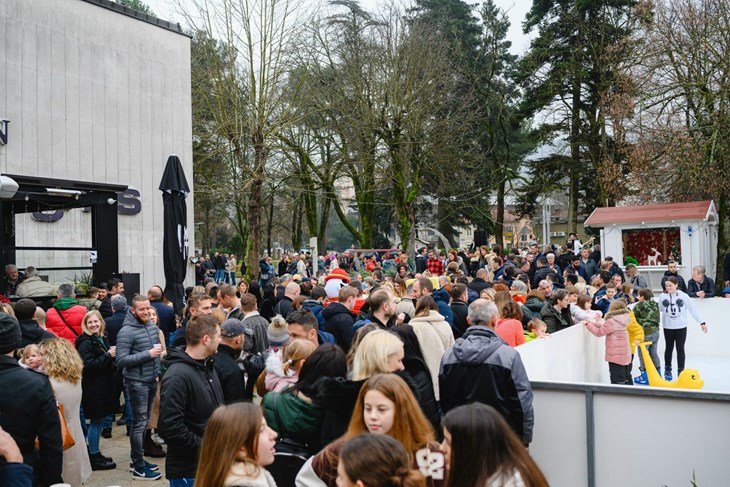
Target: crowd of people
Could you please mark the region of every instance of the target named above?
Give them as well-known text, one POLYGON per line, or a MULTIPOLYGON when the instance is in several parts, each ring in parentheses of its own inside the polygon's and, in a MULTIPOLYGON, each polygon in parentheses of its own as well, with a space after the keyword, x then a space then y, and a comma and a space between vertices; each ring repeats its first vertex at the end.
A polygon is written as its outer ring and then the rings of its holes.
MULTIPOLYGON (((640 376, 632 380, 631 367, 636 344, 649 340, 652 365, 661 370, 656 347, 662 329, 666 343, 664 377, 672 381, 674 351, 679 375, 685 367, 684 346, 689 315, 707 329, 692 300, 715 296, 715 285, 699 265, 687 284, 677 272, 676 263, 670 262, 662 282, 664 292, 656 299, 635 265, 622 269, 597 246, 583 247, 572 238, 564 247, 540 246, 536 243, 506 252, 496 245, 467 251, 420 250, 414 260, 407 255, 328 255, 314 261, 303 255, 284 256, 276 269, 268 256, 261 259, 258 279, 237 281, 225 264, 201 275, 198 285, 186 289, 186 308, 177 314, 158 285, 128 299, 122 282, 114 278, 94 288, 86 300, 77 300, 72 284, 58 285, 56 301, 45 313, 31 298, 20 299, 0 311, 0 445, 2 485, 82 485, 94 471, 118 468, 118 461, 102 453, 103 440, 111 436, 113 422, 126 427, 130 445, 129 471, 134 480, 158 480, 160 467, 146 458, 165 458, 165 474, 171 487, 268 486, 544 486, 548 482, 529 454, 534 425, 531 385, 517 347, 577 325, 606 338, 606 358, 612 384, 646 383, 645 364, 641 356, 640 376)), ((13 265, 5 275, 19 287, 17 269, 13 265)))

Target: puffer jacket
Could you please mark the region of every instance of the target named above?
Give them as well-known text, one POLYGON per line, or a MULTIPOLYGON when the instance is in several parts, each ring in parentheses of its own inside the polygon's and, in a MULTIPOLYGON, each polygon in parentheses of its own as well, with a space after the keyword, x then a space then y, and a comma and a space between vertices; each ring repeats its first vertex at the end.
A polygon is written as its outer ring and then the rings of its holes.
POLYGON ((165 469, 167 479, 182 478, 190 478, 195 476, 202 437, 209 418, 217 407, 224 404, 223 392, 211 358, 201 361, 195 360, 180 349, 171 347, 165 360, 168 369, 162 379, 158 428, 160 436, 165 440, 168 446, 165 469))
POLYGON ((445 413, 456 407, 474 402, 488 404, 498 410, 526 445, 531 442, 534 423, 533 396, 529 379, 518 352, 504 343, 490 327, 474 325, 446 352, 442 360, 439 377, 441 410, 445 413))
POLYGON ((324 309, 322 314, 324 319, 324 325, 323 330, 333 335, 338 345, 346 352, 349 350, 354 333, 353 326, 355 322, 355 317, 349 309, 339 302, 333 302, 324 309))
POLYGON ((46 314, 46 329, 58 337, 63 338, 69 341, 73 344, 78 336, 82 334, 81 323, 88 310, 84 307, 79 305, 77 300, 70 298, 62 298, 54 303, 53 308, 49 309, 46 314))
POLYGON ((116 338, 117 354, 116 361, 118 366, 123 369, 123 375, 125 379, 148 383, 155 381, 158 375, 160 366, 160 358, 151 358, 149 351, 156 344, 160 344, 158 329, 151 321, 145 324, 139 322, 133 314, 127 313, 124 323, 116 338))
POLYGON ((631 352, 629 344, 629 335, 627 330, 630 320, 629 312, 625 308, 611 312, 606 315, 606 321, 598 326, 590 322, 586 322, 586 329, 597 337, 606 336, 605 350, 606 348, 605 361, 619 365, 627 365, 631 363, 631 352))
POLYGON ((295 392, 281 391, 283 392, 272 392, 265 395, 262 403, 267 423, 273 429, 278 433, 281 438, 286 438, 305 443, 313 455, 322 448, 319 431, 322 425, 324 412, 321 407, 299 398, 295 392), (274 407, 276 402, 276 412, 274 407))

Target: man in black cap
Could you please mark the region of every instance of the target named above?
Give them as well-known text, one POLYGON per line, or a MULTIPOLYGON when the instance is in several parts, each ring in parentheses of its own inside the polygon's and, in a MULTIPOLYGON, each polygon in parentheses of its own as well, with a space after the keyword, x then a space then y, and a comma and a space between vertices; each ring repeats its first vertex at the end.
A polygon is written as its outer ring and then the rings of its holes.
POLYGON ((245 376, 243 371, 236 362, 242 351, 246 340, 253 336, 253 332, 243 325, 241 319, 229 318, 221 324, 221 340, 216 353, 213 357, 213 363, 221 383, 225 404, 245 401, 245 376))
POLYGON ((62 471, 63 453, 60 420, 53 391, 47 376, 21 367, 13 357, 14 351, 20 347, 22 337, 20 325, 14 317, 0 312, 0 392, 0 426, 12 436, 21 451, 24 463, 31 466, 34 471, 35 485, 46 486, 62 482, 62 471), (36 451, 34 442, 37 436, 41 447, 36 451))

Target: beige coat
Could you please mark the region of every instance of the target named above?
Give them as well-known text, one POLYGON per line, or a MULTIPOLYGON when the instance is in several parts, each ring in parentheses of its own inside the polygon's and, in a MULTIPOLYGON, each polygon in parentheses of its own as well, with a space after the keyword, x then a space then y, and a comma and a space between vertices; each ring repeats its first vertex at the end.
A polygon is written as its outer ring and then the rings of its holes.
POLYGON ((442 315, 436 311, 431 310, 429 316, 413 317, 409 323, 412 326, 417 337, 427 366, 431 375, 435 397, 438 402, 440 400, 438 376, 441 359, 448 348, 454 345, 453 331, 448 323, 442 315))
POLYGON ((56 379, 50 378, 57 402, 63 405, 65 418, 69 431, 75 442, 74 446, 63 452, 63 462, 62 477, 65 483, 69 484, 73 487, 77 487, 88 480, 92 473, 88 452, 80 421, 80 406, 82 394, 81 380, 76 384, 56 379))

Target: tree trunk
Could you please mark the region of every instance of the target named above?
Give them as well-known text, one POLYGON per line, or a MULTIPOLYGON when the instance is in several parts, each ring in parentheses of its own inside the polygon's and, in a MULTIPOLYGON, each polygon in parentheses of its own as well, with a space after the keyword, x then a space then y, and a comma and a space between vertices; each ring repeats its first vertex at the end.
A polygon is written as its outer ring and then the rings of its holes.
POLYGON ((730 201, 726 195, 719 195, 716 200, 718 215, 718 231, 717 254, 717 262, 715 276, 716 289, 718 294, 724 287, 723 271, 724 257, 727 252, 730 251, 730 201))
POLYGON ((495 236, 495 242, 503 248, 506 248, 504 242, 504 231, 505 209, 506 178, 506 174, 501 174, 497 187, 497 206, 496 213, 495 236))
POLYGON ((253 145, 254 149, 254 170, 252 174, 251 191, 248 207, 249 231, 251 238, 249 239, 250 245, 247 249, 246 261, 248 269, 250 269, 254 276, 257 275, 258 263, 261 253, 261 223, 262 207, 261 203, 263 190, 263 186, 265 179, 264 169, 268 150, 265 145, 262 137, 258 136, 253 145))
MULTIPOLYGON (((573 78, 572 93, 571 114, 570 143, 570 161, 568 169, 569 179, 569 195, 567 219, 569 232, 577 232, 577 227, 579 196, 579 168, 581 163, 580 156, 580 123, 581 83, 576 72, 573 78)), ((546 242, 549 236, 546 236, 546 242)))
POLYGON ((272 255, 272 245, 271 241, 272 237, 273 222, 274 204, 274 199, 275 195, 272 189, 272 193, 270 199, 268 211, 267 232, 267 247, 268 255, 272 255))
POLYGON ((331 206, 332 202, 331 195, 325 192, 323 192, 321 200, 320 211, 319 229, 317 233, 319 253, 324 253, 327 248, 328 231, 327 231, 331 206))

